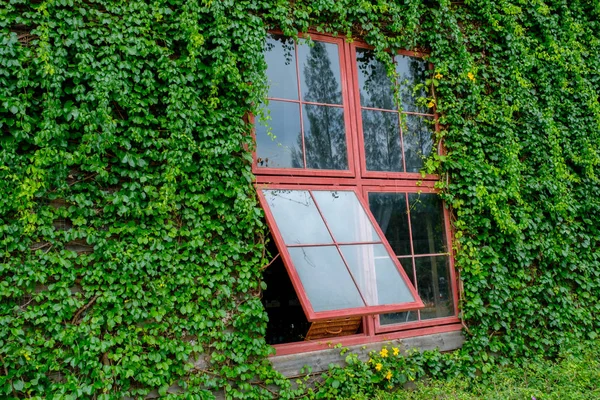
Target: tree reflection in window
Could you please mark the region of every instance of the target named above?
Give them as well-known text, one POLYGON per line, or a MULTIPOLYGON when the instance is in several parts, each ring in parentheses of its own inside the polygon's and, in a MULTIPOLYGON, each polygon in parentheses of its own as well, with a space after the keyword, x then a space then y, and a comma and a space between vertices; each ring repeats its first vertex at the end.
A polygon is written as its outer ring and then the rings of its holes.
MULTIPOLYGON (((356 48, 356 60, 358 67, 358 82, 359 86, 364 146, 367 171, 403 172, 419 172, 423 165, 423 159, 431 153, 433 146, 432 120, 425 115, 405 114, 403 122, 395 102, 393 86, 388 74, 385 64, 376 59, 373 52, 367 49, 356 48)), ((399 79, 398 83, 403 112, 415 112, 424 113, 428 111, 417 104, 417 99, 426 95, 423 88, 415 93, 414 89, 425 80, 426 63, 422 60, 413 57, 395 56, 394 60, 399 79)))
MULTIPOLYGON (((303 88, 303 101, 329 105, 303 104, 304 147, 306 158, 306 168, 319 169, 342 170, 348 169, 347 154, 347 148, 343 109, 332 105, 342 104, 342 97, 337 46, 317 41, 309 49, 307 55, 303 57, 308 45, 299 45, 300 62, 304 61, 300 66, 302 71, 301 80, 303 88), (334 72, 334 60, 338 67, 334 72)), ((302 147, 302 137, 300 133, 297 138, 298 146, 292 153, 292 162, 294 167, 299 168, 303 165, 302 153, 297 149, 302 147)))

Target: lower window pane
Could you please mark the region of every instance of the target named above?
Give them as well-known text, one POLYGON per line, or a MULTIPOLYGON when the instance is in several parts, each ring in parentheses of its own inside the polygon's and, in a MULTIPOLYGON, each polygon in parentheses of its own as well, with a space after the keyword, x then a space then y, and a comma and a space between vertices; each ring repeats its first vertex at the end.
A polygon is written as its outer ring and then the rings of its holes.
POLYGON ((327 106, 303 105, 303 115, 305 138, 305 145, 307 168, 317 169, 340 170, 348 170, 346 138, 343 112, 342 108, 327 106))
POLYGON ((396 266, 382 244, 368 244, 366 245, 352 245, 340 247, 343 255, 368 305, 371 306, 414 302, 414 299, 396 266))
POLYGON ((404 154, 406 161, 406 172, 418 172, 423 168, 424 162, 424 158, 430 155, 433 147, 433 126, 431 123, 431 119, 422 117, 417 115, 408 114, 406 117, 406 129, 403 130, 404 154))
POLYGON ((300 122, 300 111, 298 103, 291 103, 272 100, 268 106, 270 113, 271 120, 267 121, 267 126, 259 122, 255 124, 257 163, 257 167, 284 168, 304 168, 301 131, 300 122), (269 126, 271 129, 269 137, 269 126))
MULTIPOLYGON (((420 315, 415 311, 385 314, 380 315, 380 325, 390 325, 429 319, 446 317, 454 315, 454 309, 452 289, 449 270, 450 266, 448 256, 441 255, 437 256, 415 257, 414 260, 417 277, 418 291, 420 297, 424 303, 424 308, 420 309, 420 315)), ((412 267, 411 259, 407 258, 403 258, 399 261, 404 265, 412 267)), ((404 268, 408 273, 408 268, 404 268)))
POLYGON ((370 171, 378 171, 403 172, 402 152, 400 138, 400 134, 398 114, 394 112, 388 112, 369 110, 362 110, 362 118, 363 132, 366 162, 366 168, 370 171))
POLYGON ((288 248, 289 252, 306 294, 315 312, 362 307, 366 306, 362 300, 357 288, 349 274, 338 251, 335 246, 319 246, 317 247, 298 247, 288 248))
POLYGON ((429 257, 415 257, 415 263, 419 295, 426 306, 421 310, 421 319, 427 319, 445 317, 453 315, 454 313, 453 299, 449 271, 449 260, 448 256, 433 256, 429 257))
POLYGON ((406 194, 401 192, 395 193, 376 193, 372 192, 368 194, 369 207, 377 222, 391 246, 397 256, 406 255, 411 254, 407 207, 406 198, 406 194))
POLYGON ((430 254, 443 253, 447 251, 442 202, 438 195, 434 194, 418 193, 409 193, 408 196, 410 208, 410 214, 414 254, 430 254))
POLYGON ((418 320, 418 311, 408 311, 406 312, 384 314, 380 316, 380 325, 388 325, 397 324, 416 321, 418 320))
POLYGON ((308 190, 287 190, 279 189, 277 190, 261 190, 268 204, 268 206, 276 222, 285 244, 329 244, 333 242, 325 224, 308 190))

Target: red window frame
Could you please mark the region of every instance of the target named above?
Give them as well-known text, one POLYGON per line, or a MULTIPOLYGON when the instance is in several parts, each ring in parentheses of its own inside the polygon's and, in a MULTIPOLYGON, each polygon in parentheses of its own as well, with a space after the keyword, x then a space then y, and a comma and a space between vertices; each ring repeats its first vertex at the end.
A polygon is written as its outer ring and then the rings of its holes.
MULTIPOLYGON (((400 119, 400 114, 411 115, 415 115, 427 118, 432 118, 435 122, 435 132, 439 131, 439 127, 438 120, 434 105, 432 113, 421 113, 405 111, 398 111, 362 106, 360 99, 360 90, 359 86, 357 64, 351 61, 352 75, 352 81, 351 81, 354 105, 354 113, 356 120, 356 127, 360 164, 360 176, 364 178, 405 179, 415 179, 415 175, 421 180, 421 173, 403 172, 373 171, 367 170, 363 127, 362 114, 362 110, 368 110, 393 113, 397 113, 400 119)), ((356 60, 356 48, 372 50, 374 48, 359 41, 349 47, 350 58, 352 61, 356 60)), ((398 51, 397 55, 413 57, 422 59, 426 54, 418 52, 408 51, 398 51)), ((404 156, 403 127, 400 125, 401 148, 404 156)), ((436 175, 427 174, 424 179, 430 179, 437 180, 440 178, 436 175)), ((403 156, 403 166, 406 171, 406 160, 403 156)), ((433 71, 433 65, 428 62, 428 68, 433 71)))
MULTIPOLYGON (((365 242, 343 243, 335 241, 327 244, 316 244, 286 245, 277 226, 277 224, 263 193, 261 189, 280 190, 322 190, 329 191, 333 190, 346 191, 352 191, 365 211, 368 218, 380 239, 381 243, 386 249, 403 280, 408 283, 407 287, 415 301, 404 303, 401 311, 416 310, 424 306, 406 273, 398 260, 380 228, 370 212, 368 206, 356 187, 349 186, 334 188, 330 186, 313 186, 303 185, 299 186, 274 184, 258 188, 259 199, 266 215, 267 223, 275 239, 285 266, 309 322, 325 319, 340 318, 351 316, 362 316, 397 311, 399 306, 387 305, 371 306, 335 311, 324 311, 316 312, 313 308, 304 288, 287 248, 292 247, 340 246, 349 245, 372 244, 376 242, 365 242)), ((328 230, 332 232, 326 218, 324 218, 318 205, 315 206, 322 217, 328 230)), ((342 258, 346 264, 345 257, 341 253, 342 258)))
MULTIPOLYGON (((400 259, 410 259, 423 257, 434 256, 447 255, 449 259, 449 276, 451 284, 454 315, 445 317, 426 319, 421 319, 420 314, 417 321, 385 325, 380 324, 378 317, 375 320, 374 328, 377 333, 396 332, 394 331, 407 330, 427 326, 440 325, 459 322, 458 316, 458 304, 459 298, 457 288, 458 277, 454 265, 454 259, 452 249, 452 233, 448 211, 444 206, 443 210, 446 252, 426 254, 415 254, 412 250, 410 255, 396 256, 400 259)), ((435 181, 430 181, 421 186, 403 187, 396 187, 368 186, 366 185, 362 187, 364 199, 368 202, 368 197, 369 193, 413 193, 436 194, 440 191, 434 188, 435 181)), ((409 232, 412 248, 412 225, 410 217, 410 207, 407 207, 408 213, 408 218, 409 232)), ((419 284, 416 271, 413 271, 416 283, 415 287, 418 291, 419 284)))
MULTIPOLYGON (((354 190, 370 219, 374 219, 368 205, 368 192, 438 193, 434 185, 441 178, 437 175, 402 172, 367 171, 363 135, 360 96, 356 58, 356 48, 373 49, 358 39, 348 44, 342 39, 320 34, 311 33, 310 37, 314 40, 337 44, 340 52, 340 68, 345 127, 346 129, 349 171, 318 170, 312 169, 258 167, 256 151, 254 153, 252 170, 256 177, 256 188, 259 193, 263 189, 323 189, 327 190, 346 189, 354 190)), ((363 332, 353 335, 306 342, 297 342, 273 345, 277 355, 290 354, 327 348, 334 342, 347 346, 423 335, 461 330, 463 325, 458 317, 459 277, 454 267, 454 260, 452 248, 452 234, 448 210, 444 207, 443 212, 447 251, 450 267, 449 275, 453 301, 454 315, 450 316, 382 326, 379 322, 379 315, 370 315, 363 317, 363 332)), ((401 111, 406 114, 413 114, 435 119, 434 131, 439 132, 438 117, 434 106, 432 114, 401 111)), ((274 228, 274 220, 260 193, 259 195, 270 228, 274 228)), ((281 254, 291 279, 295 281, 289 267, 291 261, 285 251, 280 247, 281 254)), ((424 58, 427 54, 410 51, 399 51, 398 54, 413 57, 424 58)), ((374 223, 378 234, 384 236, 378 224, 374 223)), ((435 151, 441 154, 443 149, 439 143, 435 151)), ((308 319, 312 318, 309 310, 304 309, 308 319)), ((345 316, 336 311, 332 316, 341 317, 345 316)), ((388 249, 389 243, 383 241, 388 249)), ((429 63, 429 70, 434 67, 429 63)))
MULTIPOLYGON (((255 151, 253 154, 252 172, 256 175, 282 175, 305 176, 346 177, 356 177, 354 166, 355 153, 351 150, 354 148, 352 132, 356 129, 353 125, 351 114, 348 109, 351 102, 349 94, 350 89, 347 83, 351 81, 347 75, 350 70, 348 67, 348 55, 344 48, 345 43, 343 39, 319 34, 310 34, 310 38, 314 40, 334 44, 338 46, 339 53, 340 75, 342 98, 343 103, 341 108, 344 110, 344 121, 347 143, 347 152, 348 170, 323 170, 304 168, 279 168, 259 167, 257 161, 257 155, 255 151)), ((289 103, 299 104, 300 114, 300 124, 304 143, 304 126, 302 105, 306 104, 310 105, 331 106, 323 103, 302 101, 302 95, 297 44, 294 45, 296 74, 298 90, 298 100, 294 100, 272 97, 267 97, 267 100, 271 100, 289 103)), ((281 33, 275 31, 271 34, 281 35, 281 33)), ((306 166, 306 155, 304 152, 304 162, 306 166)), ((250 122, 255 123, 255 117, 250 122)))

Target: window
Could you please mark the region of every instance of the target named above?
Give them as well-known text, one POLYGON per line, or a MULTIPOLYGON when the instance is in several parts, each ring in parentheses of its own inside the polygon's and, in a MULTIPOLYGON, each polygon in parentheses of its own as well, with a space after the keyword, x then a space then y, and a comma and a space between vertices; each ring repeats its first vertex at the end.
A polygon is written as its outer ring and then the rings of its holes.
MULTIPOLYGON (((273 344, 340 335, 342 343, 360 343, 428 332, 439 332, 458 329, 456 280, 451 253, 448 218, 434 187, 438 177, 433 175, 421 176, 424 158, 434 151, 435 112, 416 99, 431 95, 421 88, 430 67, 420 53, 404 52, 393 55, 402 104, 401 111, 395 104, 392 85, 384 64, 375 59, 373 51, 367 45, 322 35, 310 35, 315 44, 299 43, 277 34, 269 34, 265 48, 269 84, 267 123, 255 122, 256 149, 253 170, 257 178, 257 190, 277 247, 272 250, 282 256, 264 272, 268 287, 264 294, 264 302, 270 317, 268 339, 273 344)), ((310 340, 303 344, 280 345, 276 351, 308 350, 318 348, 319 342, 310 340)))

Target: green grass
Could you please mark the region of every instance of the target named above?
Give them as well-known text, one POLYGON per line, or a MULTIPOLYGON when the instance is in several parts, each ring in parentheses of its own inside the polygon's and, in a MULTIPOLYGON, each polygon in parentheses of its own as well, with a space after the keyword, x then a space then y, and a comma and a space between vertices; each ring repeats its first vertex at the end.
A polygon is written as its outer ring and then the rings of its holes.
POLYGON ((414 388, 390 393, 378 392, 377 400, 447 399, 468 400, 476 399, 497 400, 523 399, 527 400, 570 399, 600 399, 600 342, 596 342, 579 348, 562 355, 559 359, 554 362, 542 359, 525 362, 522 366, 511 366, 501 367, 496 371, 474 380, 459 376, 449 381, 431 380, 417 383, 414 388))

